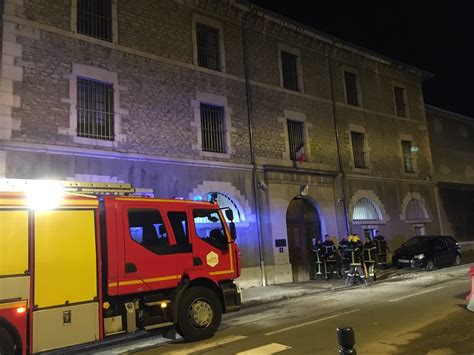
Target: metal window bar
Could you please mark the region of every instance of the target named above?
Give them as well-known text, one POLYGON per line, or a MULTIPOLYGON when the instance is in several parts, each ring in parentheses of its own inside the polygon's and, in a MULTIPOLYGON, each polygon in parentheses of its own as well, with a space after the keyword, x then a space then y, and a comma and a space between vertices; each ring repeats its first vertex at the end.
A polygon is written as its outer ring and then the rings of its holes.
POLYGON ((355 168, 366 168, 365 156, 364 145, 364 133, 355 132, 351 132, 351 136, 353 152, 354 164, 355 168))
POLYGON ((375 206, 369 199, 365 198, 360 198, 362 199, 359 199, 354 207, 353 216, 353 220, 368 220, 372 221, 380 219, 375 206))
POLYGON ((353 73, 349 72, 344 72, 344 76, 346 92, 347 104, 355 106, 359 106, 358 97, 357 79, 357 75, 353 73))
POLYGON ((114 126, 114 111, 113 84, 105 83, 83 78, 77 78, 77 137, 81 137, 104 140, 113 141, 115 137, 114 126))
POLYGON ((297 64, 298 58, 296 55, 283 51, 281 51, 281 59, 283 80, 283 84, 284 88, 291 90, 297 91, 299 90, 298 79, 298 68, 297 64))
POLYGON ((405 101, 404 88, 394 87, 394 92, 397 116, 399 116, 406 117, 406 108, 405 101))
POLYGON ((304 130, 303 123, 297 121, 287 120, 288 135, 290 152, 290 159, 296 162, 297 158, 297 152, 300 147, 304 144, 304 130))
POLYGON ((402 147, 404 166, 405 172, 410 173, 414 172, 413 164, 413 160, 412 153, 411 154, 412 145, 410 141, 408 141, 402 140, 401 145, 402 143, 402 147))
POLYGON ((222 153, 226 153, 226 146, 224 118, 224 108, 222 107, 206 104, 200 104, 201 122, 202 150, 207 152, 222 153))
POLYGON ((112 41, 112 0, 77 0, 77 31, 82 34, 107 41, 112 41))
POLYGON ((198 64, 199 66, 215 70, 220 70, 220 59, 219 36, 219 30, 202 24, 196 24, 197 47, 198 55, 198 64))

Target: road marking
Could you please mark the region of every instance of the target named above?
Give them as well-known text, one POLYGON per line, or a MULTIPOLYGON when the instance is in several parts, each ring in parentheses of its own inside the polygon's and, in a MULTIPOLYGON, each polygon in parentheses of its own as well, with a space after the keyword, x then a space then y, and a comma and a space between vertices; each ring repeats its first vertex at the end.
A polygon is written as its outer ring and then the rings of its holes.
POLYGON ((394 302, 402 300, 408 298, 423 294, 435 291, 444 288, 444 286, 441 286, 436 288, 428 290, 427 290, 412 294, 404 296, 390 300, 387 301, 389 302, 394 302))
POLYGON ((232 342, 240 340, 247 338, 246 336, 242 336, 239 335, 235 336, 230 336, 222 338, 212 342, 200 344, 184 349, 167 352, 164 354, 173 355, 184 355, 199 351, 210 349, 216 347, 232 342))
POLYGON ((360 309, 356 309, 354 310, 353 310, 341 313, 326 317, 317 319, 316 320, 310 321, 293 326, 288 327, 284 328, 274 331, 266 333, 264 334, 267 335, 271 335, 283 332, 297 328, 320 322, 330 319, 338 317, 355 312, 360 311, 360 309))
POLYGON ((292 348, 289 346, 276 343, 272 343, 267 345, 247 350, 242 352, 236 353, 236 355, 268 355, 277 353, 292 348))

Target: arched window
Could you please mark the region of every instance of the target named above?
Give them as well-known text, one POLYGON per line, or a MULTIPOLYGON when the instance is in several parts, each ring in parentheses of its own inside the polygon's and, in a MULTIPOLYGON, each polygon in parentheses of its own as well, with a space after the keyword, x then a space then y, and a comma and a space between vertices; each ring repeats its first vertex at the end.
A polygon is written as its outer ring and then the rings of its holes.
POLYGON ((353 221, 375 221, 380 220, 380 218, 376 207, 369 199, 365 198, 360 198, 357 202, 354 207, 353 214, 353 221))
MULTIPOLYGON (((234 223, 242 222, 245 220, 244 216, 240 213, 239 209, 234 201, 228 196, 222 193, 218 192, 217 193, 217 204, 218 204, 220 208, 228 207, 229 208, 233 211, 234 219, 234 223)), ((226 221, 229 222, 226 216, 226 221)), ((224 215, 225 216, 225 212, 224 215)))
POLYGON ((406 207, 406 211, 405 213, 407 222, 408 221, 416 221, 427 220, 428 218, 426 211, 426 210, 421 202, 417 199, 411 199, 408 203, 406 207))

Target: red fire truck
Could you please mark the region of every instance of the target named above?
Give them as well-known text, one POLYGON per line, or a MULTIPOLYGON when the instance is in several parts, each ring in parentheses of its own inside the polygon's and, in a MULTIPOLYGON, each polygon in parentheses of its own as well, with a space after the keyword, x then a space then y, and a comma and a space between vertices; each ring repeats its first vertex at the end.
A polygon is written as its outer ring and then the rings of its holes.
POLYGON ((219 326, 222 313, 237 311, 240 305, 240 293, 233 280, 240 276, 240 255, 235 240, 236 236, 232 210, 222 209, 214 202, 192 201, 177 199, 158 199, 132 195, 134 188, 128 184, 52 182, 0 179, 0 209, 0 354, 34 353, 93 343, 125 333, 162 328, 165 333, 175 329, 184 338, 195 341, 213 336, 219 326))

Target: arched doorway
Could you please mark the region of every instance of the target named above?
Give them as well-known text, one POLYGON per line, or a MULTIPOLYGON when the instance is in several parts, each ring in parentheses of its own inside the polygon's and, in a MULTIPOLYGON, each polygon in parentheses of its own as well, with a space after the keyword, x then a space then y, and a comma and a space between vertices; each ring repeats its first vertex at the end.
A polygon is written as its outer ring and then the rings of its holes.
POLYGON ((288 207, 286 216, 288 241, 289 259, 292 266, 293 282, 306 281, 313 277, 314 271, 314 257, 311 251, 312 243, 312 238, 321 238, 321 223, 319 215, 315 207, 308 199, 301 197, 296 197, 290 203, 288 207))

